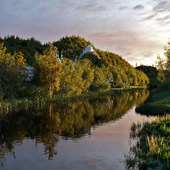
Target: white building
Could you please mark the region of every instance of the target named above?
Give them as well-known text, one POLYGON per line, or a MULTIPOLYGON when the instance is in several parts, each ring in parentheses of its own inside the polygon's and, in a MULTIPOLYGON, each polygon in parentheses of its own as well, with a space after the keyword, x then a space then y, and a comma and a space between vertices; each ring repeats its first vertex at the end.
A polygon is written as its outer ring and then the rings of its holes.
POLYGON ((90 52, 94 53, 100 60, 100 58, 94 50, 91 44, 89 43, 87 47, 85 48, 84 49, 80 55, 78 59, 78 60, 82 58, 84 54, 88 53, 86 52, 90 52))

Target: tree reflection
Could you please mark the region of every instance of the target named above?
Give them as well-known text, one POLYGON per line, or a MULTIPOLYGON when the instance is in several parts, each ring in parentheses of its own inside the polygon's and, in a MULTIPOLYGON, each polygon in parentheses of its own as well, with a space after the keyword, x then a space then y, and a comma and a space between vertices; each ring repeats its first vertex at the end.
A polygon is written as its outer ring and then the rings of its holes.
POLYGON ((77 139, 82 137, 88 133, 91 135, 91 129, 93 130, 95 126, 110 122, 111 121, 115 121, 122 117, 130 108, 137 104, 142 104, 149 96, 149 91, 145 90, 140 90, 142 91, 126 92, 120 95, 104 96, 99 97, 95 99, 90 99, 78 100, 74 102, 62 103, 55 103, 44 105, 46 106, 31 108, 26 111, 22 111, 5 115, 1 115, 0 128, 0 155, 1 163, 2 167, 5 160, 6 154, 9 153, 13 154, 15 159, 15 151, 14 149, 16 145, 22 145, 24 139, 29 138, 34 139, 35 143, 36 148, 40 142, 44 145, 44 154, 48 154, 48 159, 52 159, 57 153, 56 147, 61 135, 64 140, 71 139, 77 139))

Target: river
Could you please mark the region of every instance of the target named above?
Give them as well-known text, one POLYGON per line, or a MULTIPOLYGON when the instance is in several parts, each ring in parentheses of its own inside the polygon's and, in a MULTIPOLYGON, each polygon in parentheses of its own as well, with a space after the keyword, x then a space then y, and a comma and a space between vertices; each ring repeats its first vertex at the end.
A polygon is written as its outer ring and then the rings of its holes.
POLYGON ((1 114, 0 129, 0 160, 1 164, 0 169, 7 170, 65 170, 87 170, 91 169, 96 170, 125 170, 124 157, 129 151, 129 131, 133 122, 138 122, 151 121, 156 119, 156 117, 150 116, 148 117, 135 112, 135 106, 143 103, 149 96, 149 90, 139 90, 141 91, 125 92, 122 94, 117 94, 110 96, 101 96, 97 98, 86 99, 85 100, 59 104, 55 103, 49 105, 30 107, 29 109, 20 111, 16 113, 10 113, 6 115, 1 114))

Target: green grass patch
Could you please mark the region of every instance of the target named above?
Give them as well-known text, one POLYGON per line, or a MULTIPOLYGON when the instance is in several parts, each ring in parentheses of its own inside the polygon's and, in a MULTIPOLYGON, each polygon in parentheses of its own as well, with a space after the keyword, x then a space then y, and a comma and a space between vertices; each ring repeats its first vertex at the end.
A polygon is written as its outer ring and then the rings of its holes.
POLYGON ((170 113, 170 92, 168 91, 164 91, 153 95, 152 96, 150 99, 150 102, 148 102, 142 105, 137 107, 136 110, 136 112, 147 114, 157 115, 159 114, 163 115, 165 113, 170 113))
POLYGON ((133 123, 131 127, 130 136, 131 140, 136 139, 137 139, 137 141, 135 145, 131 146, 128 155, 125 155, 126 160, 125 162, 128 169, 138 168, 141 169, 151 169, 155 168, 156 169, 169 170, 170 168, 170 116, 168 115, 167 115, 162 117, 158 117, 158 120, 154 121, 150 123, 146 122, 142 125, 138 123, 138 124, 133 123))
POLYGON ((157 94, 154 94, 151 98, 152 101, 155 102, 160 101, 165 99, 169 100, 170 96, 170 92, 166 91, 162 92, 161 92, 157 94))

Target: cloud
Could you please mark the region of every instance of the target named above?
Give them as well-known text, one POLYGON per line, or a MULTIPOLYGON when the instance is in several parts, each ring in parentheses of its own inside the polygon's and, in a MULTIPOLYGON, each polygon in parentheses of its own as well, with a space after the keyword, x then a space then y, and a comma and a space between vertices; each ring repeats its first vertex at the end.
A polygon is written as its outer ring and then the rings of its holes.
POLYGON ((163 2, 159 2, 156 6, 153 7, 153 11, 158 12, 162 12, 169 11, 170 10, 170 6, 168 2, 166 1, 161 1, 163 2))
POLYGON ((143 19, 142 18, 143 22, 145 20, 150 20, 154 18, 157 14, 156 13, 151 15, 150 15, 146 17, 143 19))
POLYGON ((119 8, 120 12, 121 10, 125 10, 129 8, 126 6, 122 6, 120 7, 119 8))
POLYGON ((90 4, 89 4, 82 6, 78 6, 76 9, 76 10, 84 12, 97 12, 106 11, 107 10, 106 7, 101 5, 102 6, 96 6, 92 3, 90 4))
POLYGON ((136 6, 132 8, 135 10, 143 10, 144 8, 144 6, 140 5, 136 5, 136 6))
POLYGON ((155 19, 158 21, 166 21, 170 19, 170 15, 166 15, 166 16, 159 18, 155 19))

